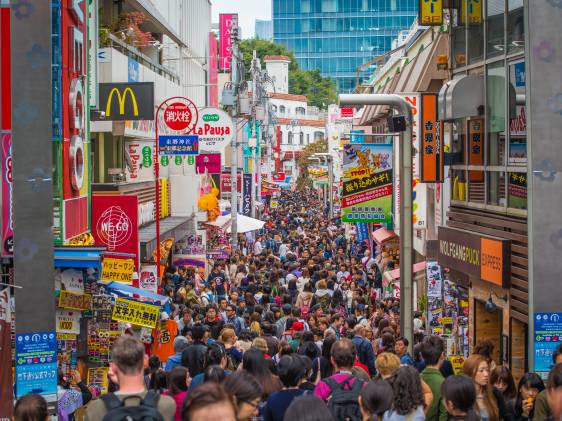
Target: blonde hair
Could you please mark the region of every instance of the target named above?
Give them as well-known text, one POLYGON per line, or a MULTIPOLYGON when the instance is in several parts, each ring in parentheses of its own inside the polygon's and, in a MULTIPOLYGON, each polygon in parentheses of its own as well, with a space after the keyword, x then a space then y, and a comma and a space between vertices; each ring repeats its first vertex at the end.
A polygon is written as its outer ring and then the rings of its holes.
POLYGON ((258 337, 254 339, 252 343, 252 347, 256 348, 263 352, 264 354, 268 353, 268 346, 266 340, 260 337, 258 337))
POLYGON ((325 280, 323 279, 319 281, 318 281, 317 285, 317 289, 325 289, 327 288, 327 284, 325 280))
POLYGON ((259 335, 261 332, 260 322, 255 321, 251 323, 250 327, 250 331, 259 335))
POLYGON ((221 331, 220 336, 220 342, 224 343, 223 344, 227 343, 230 339, 237 337, 236 336, 235 330, 231 328, 225 328, 221 331))
POLYGON ((399 357, 395 354, 387 352, 382 352, 377 358, 375 364, 376 368, 380 375, 380 376, 384 378, 392 376, 396 370, 400 367, 400 361, 399 357))

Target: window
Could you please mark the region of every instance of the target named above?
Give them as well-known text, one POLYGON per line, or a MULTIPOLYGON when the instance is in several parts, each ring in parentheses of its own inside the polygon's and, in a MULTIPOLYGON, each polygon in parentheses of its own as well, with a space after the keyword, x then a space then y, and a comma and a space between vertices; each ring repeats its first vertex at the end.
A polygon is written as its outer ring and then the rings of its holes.
POLYGON ((314 142, 319 141, 317 140, 322 140, 324 137, 324 133, 320 131, 315 131, 314 134, 314 142))
POLYGON ((276 105, 272 104, 270 106, 270 110, 273 112, 277 112, 277 108, 278 109, 276 105))
POLYGON ((286 110, 286 109, 284 105, 280 105, 279 107, 279 111, 281 114, 285 114, 286 110))
POLYGON ((284 132, 282 131, 280 131, 280 144, 284 144, 284 132))
POLYGON ((507 30, 507 54, 519 53, 524 51, 525 36, 524 31, 524 15, 523 0, 508 0, 507 30))
POLYGON ((306 137, 306 141, 307 145, 310 144, 310 134, 307 134, 306 137))
POLYGON ((305 108, 303 107, 296 107, 295 111, 296 113, 296 115, 302 115, 304 116, 306 112, 305 108))
POLYGON ((486 82, 487 122, 488 152, 488 165, 497 166, 505 165, 505 126, 506 122, 505 117, 506 96, 505 87, 505 68, 502 61, 487 66, 486 82))
POLYGON ((304 133, 302 132, 300 132, 299 139, 299 144, 302 145, 304 144, 304 133))
POLYGON ((486 31, 487 45, 486 54, 488 58, 499 56, 505 52, 505 39, 504 34, 505 24, 504 20, 505 4, 505 0, 487 0, 486 5, 486 31))
POLYGON ((288 132, 288 142, 286 142, 290 145, 294 144, 293 143, 293 134, 292 132, 288 132))
POLYGON ((468 16, 465 20, 461 15, 461 22, 467 21, 468 43, 467 50, 468 48, 468 63, 471 64, 479 61, 483 59, 484 45, 484 22, 482 18, 482 0, 464 0, 467 2, 467 6, 469 10, 468 16))

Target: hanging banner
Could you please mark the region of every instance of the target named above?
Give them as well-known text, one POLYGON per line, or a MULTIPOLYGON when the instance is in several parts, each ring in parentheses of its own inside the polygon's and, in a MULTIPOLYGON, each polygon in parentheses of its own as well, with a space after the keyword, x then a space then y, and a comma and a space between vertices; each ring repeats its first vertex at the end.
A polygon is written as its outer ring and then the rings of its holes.
POLYGON ((106 246, 108 251, 134 255, 135 267, 139 268, 138 259, 138 249, 139 245, 138 236, 138 199, 136 195, 92 195, 92 233, 94 237, 96 245, 106 246))
POLYGON ((229 70, 231 66, 232 48, 232 44, 231 33, 233 25, 233 21, 237 21, 239 15, 235 14, 220 14, 219 17, 220 46, 220 70, 229 70))
POLYGON ((342 222, 375 222, 385 224, 389 227, 392 223, 392 183, 393 179, 392 164, 392 145, 384 144, 373 144, 353 145, 349 144, 344 148, 343 169, 342 212, 342 222))
POLYGON ((119 297, 116 300, 112 315, 112 319, 118 321, 151 328, 155 328, 159 317, 160 306, 147 304, 119 297))
POLYGON ((425 26, 439 26, 443 24, 443 0, 418 0, 418 21, 420 25, 425 26))
POLYGON ((68 309, 83 311, 90 310, 92 303, 92 294, 84 294, 76 293, 64 290, 61 290, 59 296, 58 307, 68 309))
POLYGON ((369 223, 359 222, 355 224, 356 226, 357 240, 359 243, 363 243, 364 241, 369 239, 369 223))
POLYGON ((157 280, 157 270, 156 266, 153 265, 149 266, 144 266, 141 270, 139 277, 140 288, 144 290, 152 292, 156 294, 158 289, 157 280))
POLYGON ((16 369, 16 398, 32 393, 43 395, 49 401, 56 400, 57 388, 57 342, 55 332, 34 332, 22 334, 17 334, 15 339, 16 345, 15 359, 16 369))
POLYGON ((13 255, 13 225, 12 202, 12 149, 11 134, 2 134, 2 142, 1 146, 2 150, 1 157, 2 161, 1 166, 2 176, 2 203, 1 207, 2 217, 2 232, 1 257, 8 257, 13 255))
MULTIPOLYGON (((468 120, 469 159, 469 165, 484 165, 483 137, 484 133, 484 120, 480 118, 475 119, 468 120)), ((469 173, 469 181, 476 182, 484 182, 484 171, 471 171, 469 173)))
POLYGON ((246 216, 250 216, 252 207, 252 175, 244 173, 243 176, 243 182, 242 205, 242 213, 246 216))
POLYGON ((423 94, 421 100, 421 112, 422 116, 421 133, 421 183, 428 183, 443 182, 444 178, 443 143, 441 138, 443 131, 443 123, 438 120, 437 99, 437 95, 433 94, 423 94))
POLYGON ((13 412, 13 394, 12 363, 11 328, 11 317, 10 298, 9 289, 6 288, 0 292, 0 394, 3 398, 0 401, 0 420, 11 420, 13 412))
POLYGON ((134 259, 128 259, 110 258, 104 257, 102 261, 102 271, 100 280, 109 281, 122 282, 120 283, 132 284, 133 280, 133 274, 135 270, 134 259))

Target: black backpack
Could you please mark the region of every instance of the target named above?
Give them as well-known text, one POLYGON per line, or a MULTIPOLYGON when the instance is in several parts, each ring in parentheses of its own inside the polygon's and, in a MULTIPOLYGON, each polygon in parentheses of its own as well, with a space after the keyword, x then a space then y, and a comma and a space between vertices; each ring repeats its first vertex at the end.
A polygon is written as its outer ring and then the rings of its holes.
POLYGON ((147 392, 146 396, 142 399, 138 396, 134 395, 125 397, 122 401, 113 393, 102 396, 102 399, 106 407, 107 412, 102 421, 164 421, 163 416, 158 412, 157 407, 159 399, 159 395, 153 390, 147 392), (125 406, 126 399, 140 399, 138 406, 125 406))
POLYGON ((323 382, 327 384, 331 391, 327 404, 335 419, 339 421, 362 421, 362 416, 358 402, 359 396, 365 382, 351 375, 340 384, 331 378, 324 379, 323 382), (349 383, 353 380, 353 383, 349 383))

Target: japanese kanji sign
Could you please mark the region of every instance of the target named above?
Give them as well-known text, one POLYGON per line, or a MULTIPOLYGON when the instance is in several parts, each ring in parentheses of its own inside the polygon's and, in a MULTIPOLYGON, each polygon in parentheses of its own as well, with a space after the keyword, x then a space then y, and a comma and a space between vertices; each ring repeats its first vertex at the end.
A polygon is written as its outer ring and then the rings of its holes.
POLYGON ((442 139, 443 127, 443 123, 438 121, 437 104, 437 94, 423 94, 422 98, 421 113, 422 111, 421 134, 421 182, 428 183, 442 182, 444 173, 443 156, 443 143, 442 139))
POLYGON ((29 393, 34 393, 44 395, 53 395, 56 399, 57 387, 57 382, 56 335, 54 331, 48 332, 35 332, 16 335, 16 352, 15 356, 16 370, 16 397, 18 398, 29 393))
POLYGON ((392 168, 392 145, 384 144, 349 144, 345 146, 343 164, 342 218, 343 222, 376 222, 391 225, 392 221, 392 183, 393 179, 392 168))
POLYGON ((418 0, 418 20, 420 25, 429 26, 435 25, 436 26, 440 26, 443 22, 443 0, 418 0))
MULTIPOLYGON (((469 165, 484 165, 483 138, 484 120, 480 118, 475 119, 468 120, 468 130, 469 152, 469 165)), ((469 171, 469 181, 476 182, 484 182, 484 171, 469 171)))
POLYGON ((60 291, 58 306, 61 308, 71 309, 78 310, 82 311, 91 309, 92 299, 92 295, 86 294, 76 293, 64 290, 60 291))
POLYGON ((158 141, 159 155, 198 155, 198 136, 194 135, 167 135, 165 136, 159 136, 158 141))
POLYGON ((158 306, 139 302, 119 297, 116 300, 112 315, 112 319, 118 321, 129 323, 139 326, 142 326, 151 328, 155 328, 159 317, 160 306, 158 306))
POLYGON ((133 259, 104 258, 102 262, 102 271, 101 280, 108 281, 122 282, 123 283, 131 284, 133 280, 133 274, 135 267, 133 259))

